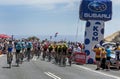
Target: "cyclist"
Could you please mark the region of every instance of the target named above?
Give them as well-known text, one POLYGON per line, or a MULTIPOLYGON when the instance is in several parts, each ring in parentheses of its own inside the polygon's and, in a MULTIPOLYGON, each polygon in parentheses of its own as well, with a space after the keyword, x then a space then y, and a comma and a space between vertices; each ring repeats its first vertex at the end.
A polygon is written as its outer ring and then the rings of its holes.
POLYGON ((61 65, 62 52, 62 46, 59 44, 57 47, 57 56, 58 64, 61 65))
POLYGON ((49 52, 48 53, 48 60, 50 63, 51 59, 53 48, 52 44, 50 44, 48 48, 49 52))
POLYGON ((8 45, 7 46, 7 52, 8 50, 7 55, 7 63, 8 63, 10 68, 11 68, 11 64, 13 59, 13 52, 12 54, 13 47, 12 40, 10 40, 8 45))
POLYGON ((66 66, 66 62, 67 50, 68 48, 66 44, 64 43, 62 46, 62 62, 63 66, 66 66))
POLYGON ((21 63, 22 63, 25 56, 25 51, 26 45, 24 41, 22 40, 21 44, 22 48, 22 50, 20 54, 21 59, 21 63))
POLYGON ((32 46, 33 46, 31 42, 30 41, 28 42, 26 48, 27 46, 27 58, 28 56, 27 60, 30 61, 31 56, 31 52, 32 46))
POLYGON ((58 45, 56 43, 54 46, 54 54, 55 64, 58 64, 58 53, 57 48, 58 50, 58 45))
POLYGON ((16 55, 15 53, 16 57, 16 61, 18 67, 19 66, 20 58, 20 53, 22 49, 22 46, 20 42, 17 42, 16 47, 16 55))
POLYGON ((43 56, 42 54, 43 59, 44 61, 47 55, 48 44, 47 46, 46 42, 43 46, 43 56))
POLYGON ((36 58, 39 58, 41 54, 41 44, 42 43, 38 42, 37 49, 38 49, 37 54, 38 57, 36 58))
POLYGON ((71 46, 70 45, 68 49, 67 52, 68 50, 67 56, 68 54, 68 62, 71 67, 72 61, 72 56, 73 50, 71 46))

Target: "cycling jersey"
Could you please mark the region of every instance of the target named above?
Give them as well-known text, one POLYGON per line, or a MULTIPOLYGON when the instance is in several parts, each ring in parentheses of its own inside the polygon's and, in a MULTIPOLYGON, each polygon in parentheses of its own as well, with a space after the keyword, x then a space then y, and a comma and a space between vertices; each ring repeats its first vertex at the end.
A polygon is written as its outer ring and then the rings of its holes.
POLYGON ((62 47, 60 45, 57 47, 57 51, 59 55, 62 51, 62 47))
POLYGON ((48 49, 49 49, 49 51, 50 53, 53 49, 54 48, 50 45, 48 49))
POLYGON ((69 52, 72 53, 72 51, 73 51, 71 47, 68 48, 68 54, 69 52))
POLYGON ((41 48, 39 44, 38 45, 38 50, 42 49, 41 48))
POLYGON ((67 46, 65 45, 63 46, 62 47, 62 51, 65 56, 67 53, 67 46))
POLYGON ((48 45, 44 45, 43 47, 44 51, 47 51, 48 47, 48 45))
POLYGON ((32 44, 33 43, 29 42, 28 41, 27 48, 32 48, 32 44))
POLYGON ((25 42, 22 42, 22 49, 25 49, 26 47, 25 42))
POLYGON ((13 48, 13 44, 8 44, 8 52, 11 53, 13 48))
POLYGON ((101 48, 97 47, 99 48, 94 48, 93 50, 96 54, 95 58, 96 56, 96 58, 100 58, 101 52, 101 48))
POLYGON ((16 50, 21 50, 22 48, 23 47, 19 44, 16 45, 16 50))
POLYGON ((71 56, 73 51, 71 47, 69 47, 68 50, 68 55, 71 56))

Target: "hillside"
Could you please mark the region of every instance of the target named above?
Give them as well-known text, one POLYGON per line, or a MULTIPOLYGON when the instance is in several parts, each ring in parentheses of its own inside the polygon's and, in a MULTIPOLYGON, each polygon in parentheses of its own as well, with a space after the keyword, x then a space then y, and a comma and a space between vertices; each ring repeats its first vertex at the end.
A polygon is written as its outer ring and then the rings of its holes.
POLYGON ((104 40, 108 42, 112 42, 111 41, 113 42, 120 41, 120 31, 118 31, 109 36, 105 37, 105 39, 104 40))

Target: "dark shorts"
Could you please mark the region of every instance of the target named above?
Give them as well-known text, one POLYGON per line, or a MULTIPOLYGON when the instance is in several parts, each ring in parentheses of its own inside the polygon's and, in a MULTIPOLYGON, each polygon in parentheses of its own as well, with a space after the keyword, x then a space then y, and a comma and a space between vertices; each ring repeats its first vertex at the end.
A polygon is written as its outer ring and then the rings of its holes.
POLYGON ((110 62, 111 57, 107 57, 106 62, 110 62))
POLYGON ((20 53, 21 50, 16 50, 16 53, 20 53))
POLYGON ((67 53, 68 52, 64 51, 63 50, 62 55, 67 55, 67 53))
POLYGON ((62 54, 60 53, 62 52, 58 52, 58 55, 62 54))
POLYGON ((47 49, 44 49, 44 51, 47 51, 47 49))
POLYGON ((38 47, 38 50, 40 50, 40 47, 38 47))
POLYGON ((69 55, 72 55, 72 52, 68 52, 69 55))
POLYGON ((100 58, 96 58, 96 61, 100 61, 102 59, 100 58))
POLYGON ((32 48, 27 48, 27 51, 30 51, 31 49, 32 48))

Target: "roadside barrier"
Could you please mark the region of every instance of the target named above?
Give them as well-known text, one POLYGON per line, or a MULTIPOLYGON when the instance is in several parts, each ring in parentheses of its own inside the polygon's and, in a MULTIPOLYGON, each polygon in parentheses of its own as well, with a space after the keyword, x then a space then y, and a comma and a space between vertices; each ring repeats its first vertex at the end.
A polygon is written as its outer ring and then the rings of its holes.
POLYGON ((75 52, 73 56, 74 62, 77 64, 86 64, 86 53, 81 52, 83 53, 77 52, 75 52))

